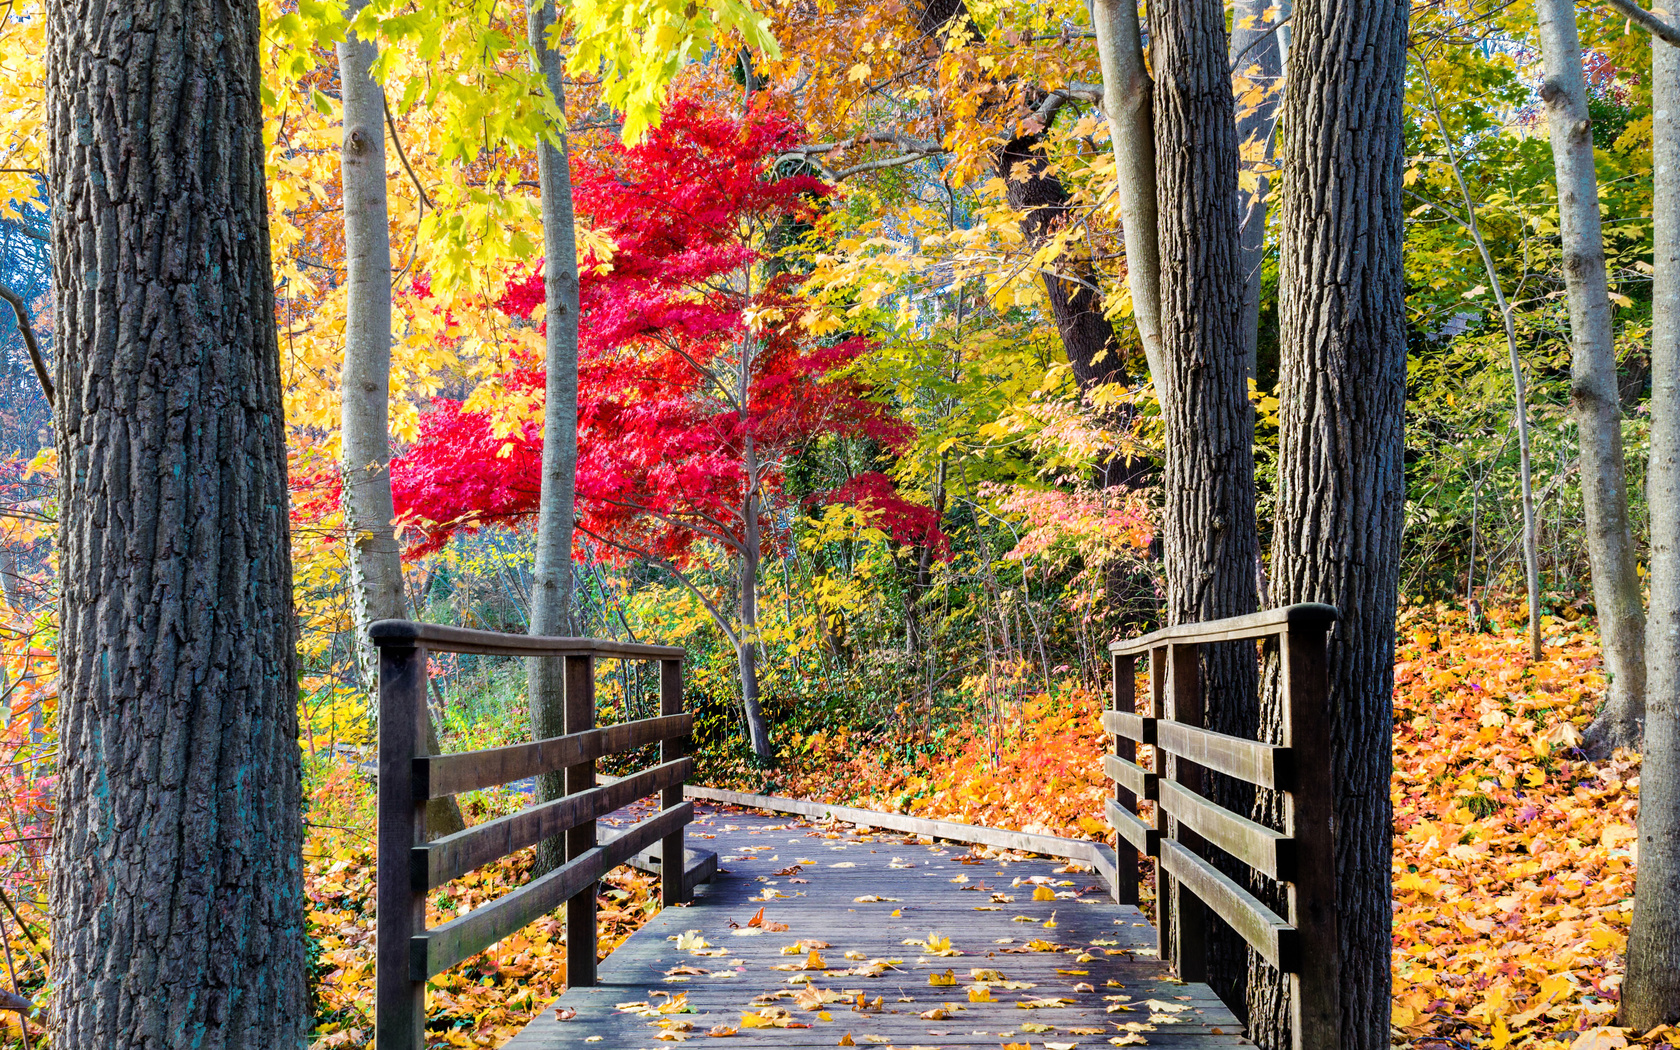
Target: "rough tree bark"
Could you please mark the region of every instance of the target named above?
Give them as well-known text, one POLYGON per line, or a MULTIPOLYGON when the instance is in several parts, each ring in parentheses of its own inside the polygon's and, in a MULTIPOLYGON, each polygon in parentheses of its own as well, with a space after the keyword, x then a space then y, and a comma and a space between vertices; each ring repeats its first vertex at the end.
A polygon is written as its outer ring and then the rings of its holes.
POLYGON ((135 1047, 222 1050, 302 1046, 306 1035, 300 768, 284 423, 265 196, 256 4, 184 5, 138 0, 113 10, 55 1, 47 5, 47 83, 58 406, 54 422, 60 469, 60 767, 50 886, 54 982, 50 1021, 53 1045, 71 1050, 135 1047))
POLYGON ((1158 239, 1155 141, 1151 77, 1144 64, 1137 4, 1128 0, 1093 0, 1091 12, 1103 77, 1103 109, 1110 128, 1112 148, 1116 157, 1117 199, 1121 210, 1128 283, 1135 320, 1157 392, 1162 386, 1161 283, 1158 239))
MULTIPOLYGON (((1299 0, 1293 11, 1294 32, 1283 114, 1280 268, 1282 406, 1272 584, 1279 603, 1325 602, 1341 611, 1328 653, 1337 837, 1338 905, 1343 970, 1342 1045, 1349 1050, 1382 1050, 1388 1046, 1391 999, 1391 723, 1394 637, 1404 496, 1403 436, 1406 350, 1402 256, 1404 211, 1402 205, 1404 71, 1409 10, 1406 0, 1299 0)), ((1250 1034, 1263 1048, 1288 1046, 1288 1025, 1279 985, 1268 969, 1250 971, 1250 1034)), ((1278 712, 1268 709, 1264 719, 1275 728, 1278 712)))
POLYGON ((1539 90, 1546 110, 1558 188, 1560 233, 1572 339, 1572 405, 1578 429, 1588 553, 1603 656, 1610 681, 1606 707, 1586 732, 1586 750, 1595 757, 1604 757, 1617 747, 1638 747, 1645 703, 1645 617, 1629 518, 1617 372, 1586 88, 1572 0, 1537 0, 1545 77, 1539 90))
MULTIPOLYGON (((533 635, 560 635, 572 633, 572 562, 577 454, 577 409, 579 286, 568 144, 563 125, 538 148, 538 173, 545 247, 545 326, 546 392, 542 464, 530 628, 533 635)), ((528 661, 527 682, 533 737, 539 739, 564 734, 564 660, 536 657, 528 661)), ((563 117, 565 101, 563 55, 546 44, 545 35, 556 19, 553 2, 530 4, 529 33, 539 70, 563 117)), ((538 871, 552 870, 565 860, 563 835, 538 847, 538 871)), ((537 799, 544 802, 565 794, 562 772, 537 777, 537 799)))
MULTIPOLYGON (((1160 397, 1166 436, 1164 533, 1168 624, 1196 622, 1255 612, 1258 547, 1253 462, 1253 416, 1247 393, 1247 361, 1240 329, 1243 293, 1237 203, 1238 153, 1222 0, 1162 0, 1153 6, 1154 112, 1162 338, 1160 397)), ((1257 668, 1253 645, 1234 644, 1203 647, 1207 725, 1218 731, 1252 739, 1258 727, 1257 668)), ((1241 1005, 1247 964, 1245 942, 1221 922, 1209 929, 1208 983, 1228 1002, 1241 1005)), ((1211 794, 1226 807, 1246 812, 1252 802, 1252 789, 1223 776, 1210 779, 1211 794)))
MULTIPOLYGON (((391 273, 384 138, 386 98, 371 74, 378 47, 350 32, 338 46, 344 132, 341 154, 346 256, 346 327, 341 379, 342 468, 345 516, 349 542, 353 612, 361 681, 372 691, 378 670, 367 628, 374 620, 406 617, 400 550, 394 533, 394 509, 390 482, 389 393, 391 330, 391 273)), ((465 825, 454 798, 428 801, 426 823, 429 838, 461 831, 465 825)), ((427 748, 433 754, 440 750, 436 727, 428 718, 427 748)), ((367 0, 352 0, 346 15, 353 19, 367 0)))
POLYGON ((1251 111, 1237 115, 1236 136, 1239 147, 1250 148, 1249 143, 1258 143, 1262 166, 1253 189, 1238 186, 1238 212, 1241 225, 1241 268, 1244 284, 1241 326, 1249 378, 1257 378, 1257 358, 1265 232, 1269 202, 1270 179, 1266 169, 1275 157, 1277 115, 1281 101, 1282 53, 1275 18, 1281 16, 1274 0, 1235 0, 1233 11, 1230 51, 1232 72, 1267 90, 1265 98, 1251 111), (1268 10, 1276 16, 1268 21, 1268 10))
POLYGON ((1638 823, 1638 873, 1618 1023, 1642 1032, 1662 1024, 1680 1022, 1680 49, 1653 37, 1654 264, 1650 457, 1647 478, 1650 525, 1651 600, 1645 643, 1649 669, 1638 823))

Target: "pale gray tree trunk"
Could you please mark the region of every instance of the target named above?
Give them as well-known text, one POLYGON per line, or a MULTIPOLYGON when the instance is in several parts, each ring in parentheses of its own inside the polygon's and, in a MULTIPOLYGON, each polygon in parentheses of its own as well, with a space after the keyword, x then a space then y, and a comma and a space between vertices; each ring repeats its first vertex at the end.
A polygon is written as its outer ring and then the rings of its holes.
POLYGON ((1267 170, 1275 155, 1277 115, 1281 99, 1282 53, 1275 21, 1266 19, 1268 10, 1280 17, 1274 0, 1235 0, 1229 49, 1234 74, 1243 75, 1255 84, 1269 90, 1264 100, 1251 112, 1236 115, 1236 138, 1240 148, 1254 141, 1263 144, 1257 187, 1250 189, 1238 185, 1238 207, 1242 272, 1244 284, 1240 330, 1243 338, 1249 378, 1257 378, 1257 352, 1265 236, 1270 180, 1267 170))
MULTIPOLYGON (((1502 323, 1507 342, 1514 389, 1515 417, 1519 443, 1520 489, 1531 658, 1537 661, 1542 657, 1542 642, 1537 530, 1532 481, 1532 460, 1526 401, 1526 389, 1512 309, 1505 296, 1501 279, 1480 228, 1476 207, 1448 132, 1433 83, 1426 71, 1424 78, 1429 93, 1432 115, 1443 140, 1446 156, 1465 208, 1464 218, 1458 219, 1477 247, 1502 323)), ((1466 597, 1474 601, 1473 588, 1466 597)))
POLYGON ((1645 643, 1649 670, 1638 820, 1638 869, 1619 1022, 1642 1032, 1662 1024, 1680 1021, 1680 49, 1653 38, 1654 259, 1651 426, 1647 494, 1650 516, 1651 603, 1645 643))
MULTIPOLYGON (((759 643, 757 601, 757 575, 761 557, 759 519, 761 504, 759 495, 760 473, 755 445, 749 433, 745 442, 743 464, 746 492, 743 504, 743 544, 739 585, 740 631, 736 639, 738 662, 743 692, 743 704, 751 746, 755 755, 762 763, 774 761, 774 754, 760 700, 757 667, 757 647, 759 643)), ((750 353, 744 350, 740 378, 739 395, 743 417, 748 403, 750 376, 750 353)))
MULTIPOLYGON (((384 139, 385 98, 371 74, 378 46, 351 33, 338 46, 344 132, 341 154, 346 258, 346 332, 341 377, 341 424, 343 487, 358 665, 364 686, 372 691, 378 674, 367 627, 375 620, 406 617, 400 550, 394 534, 394 512, 389 466, 391 460, 389 430, 391 318, 391 272, 384 139)), ((465 828, 458 806, 452 797, 427 803, 427 835, 435 837, 465 828)), ((436 726, 428 719, 427 749, 434 754, 440 750, 436 726)), ((346 14, 353 19, 366 0, 352 0, 346 14)))
POLYGON ((1572 0, 1537 0, 1545 77, 1539 92, 1545 104, 1558 187, 1560 233, 1572 336, 1572 401, 1579 437, 1582 488, 1593 593, 1609 689, 1605 708, 1587 731, 1587 752, 1601 758, 1617 747, 1638 747, 1645 703, 1645 619, 1629 517, 1616 360, 1585 81, 1572 0))
MULTIPOLYGON (((538 173, 544 235, 546 392, 543 448, 532 601, 529 631, 535 635, 562 635, 572 633, 573 576, 572 565, 577 453, 578 346, 579 284, 568 144, 563 124, 538 146, 538 173)), ((537 658, 527 662, 530 718, 535 739, 564 734, 564 679, 562 659, 537 658)), ((556 17, 552 1, 530 6, 530 40, 541 75, 563 116, 565 103, 564 58, 558 50, 548 47, 544 36, 556 17)), ((564 794, 563 774, 556 772, 538 777, 537 799, 544 802, 564 794)), ((563 842, 557 837, 539 849, 539 869, 550 870, 562 861, 563 842)))
POLYGON ((1137 5, 1129 0, 1093 0, 1091 13, 1103 74, 1103 109, 1110 127, 1111 145, 1116 159, 1117 199, 1121 210, 1128 282, 1134 318, 1157 392, 1163 381, 1160 256, 1158 242, 1156 168, 1152 82, 1143 58, 1137 5))

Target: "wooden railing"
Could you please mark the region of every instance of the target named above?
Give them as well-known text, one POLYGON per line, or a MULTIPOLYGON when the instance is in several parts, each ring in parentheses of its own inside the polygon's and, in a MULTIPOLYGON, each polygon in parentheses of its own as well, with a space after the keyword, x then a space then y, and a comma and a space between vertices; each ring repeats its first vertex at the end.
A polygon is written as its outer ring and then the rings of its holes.
POLYGON ((1330 605, 1302 604, 1246 616, 1170 628, 1111 645, 1114 696, 1102 722, 1114 742, 1103 769, 1116 788, 1105 808, 1118 837, 1117 897, 1124 903, 1138 903, 1138 866, 1129 860, 1128 846, 1155 861, 1157 920, 1162 958, 1173 962, 1185 981, 1205 981, 1206 908, 1217 914, 1290 982, 1293 1047, 1328 1050, 1341 1046, 1338 922, 1326 643, 1337 613, 1330 605), (1204 705, 1199 674, 1199 647, 1205 644, 1248 641, 1277 638, 1283 741, 1275 746, 1204 729, 1204 705), (1282 832, 1214 804, 1203 796, 1205 771, 1214 771, 1282 794, 1282 832), (1285 919, 1204 858, 1210 845, 1281 884, 1287 890, 1285 919), (1136 661, 1147 654, 1151 699, 1147 712, 1137 709, 1136 661), (1139 818, 1139 800, 1155 802, 1155 827, 1139 818), (1138 746, 1154 748, 1153 770, 1138 763, 1138 746))
POLYGON ((424 1046, 425 982, 564 904, 568 985, 596 983, 596 884, 606 873, 647 847, 659 843, 662 902, 667 905, 687 899, 692 886, 685 877, 684 834, 694 809, 681 795, 693 761, 684 754, 693 716, 682 712, 682 648, 571 638, 505 634, 386 619, 370 625, 379 660, 376 1050, 421 1050, 424 1046), (564 735, 528 743, 466 753, 426 756, 427 654, 435 651, 564 659, 564 735), (427 892, 477 867, 564 833, 565 863, 512 892, 434 928, 426 928, 427 892), (429 800, 563 770, 565 796, 427 843, 423 815, 429 800), (659 661, 660 716, 606 727, 595 726, 594 661, 599 658, 659 661), (597 787, 596 759, 653 743, 662 745, 659 765, 597 787), (661 810, 605 842, 597 838, 596 819, 655 791, 661 792, 661 810))

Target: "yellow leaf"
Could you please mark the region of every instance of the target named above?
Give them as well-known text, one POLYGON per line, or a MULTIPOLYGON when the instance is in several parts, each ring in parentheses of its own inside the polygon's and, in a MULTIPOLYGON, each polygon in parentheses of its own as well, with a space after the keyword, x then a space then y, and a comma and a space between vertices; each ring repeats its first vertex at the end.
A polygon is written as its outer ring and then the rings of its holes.
POLYGON ((1040 885, 1035 888, 1032 898, 1035 901, 1054 901, 1056 898, 1054 891, 1048 886, 1044 885, 1040 885))

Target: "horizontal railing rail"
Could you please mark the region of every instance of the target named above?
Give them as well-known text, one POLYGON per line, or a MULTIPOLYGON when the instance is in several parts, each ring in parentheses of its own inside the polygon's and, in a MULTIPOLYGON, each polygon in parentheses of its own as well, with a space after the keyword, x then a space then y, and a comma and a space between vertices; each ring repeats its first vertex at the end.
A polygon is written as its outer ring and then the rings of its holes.
POLYGON ((573 987, 596 982, 596 885, 608 872, 652 847, 659 849, 662 903, 685 901, 692 889, 685 863, 685 828, 693 820, 693 806, 681 797, 694 762, 685 755, 694 717, 683 711, 682 649, 598 639, 517 635, 387 619, 370 625, 379 656, 377 961, 375 1041, 377 1050, 421 1050, 424 1045, 425 982, 563 905, 565 909, 567 983, 573 987), (428 656, 433 652, 556 658, 564 661, 564 734, 530 743, 449 755, 426 755, 428 656), (428 891, 528 846, 563 837, 565 862, 501 897, 430 929, 425 921, 428 891), (563 771, 565 795, 430 841, 425 841, 425 806, 430 800, 563 771), (595 725, 595 659, 658 661, 660 668, 660 715, 601 728, 595 725), (596 760, 657 743, 659 763, 597 786, 596 760), (657 792, 661 809, 603 841, 597 833, 597 819, 657 792))
POLYGON ((1300 604, 1246 616, 1174 627, 1111 644, 1114 691, 1101 723, 1114 742, 1102 766, 1114 789, 1104 808, 1117 836, 1117 896, 1124 902, 1138 904, 1138 867, 1127 848, 1155 862, 1157 927, 1162 958, 1172 961, 1184 981, 1206 980, 1205 908, 1221 918, 1268 963, 1289 977, 1293 1047, 1332 1050, 1341 1045, 1340 965, 1326 653, 1328 633, 1338 618, 1335 608, 1320 604, 1300 604), (1280 745, 1217 733, 1204 727, 1199 648, 1203 644, 1271 640, 1277 645, 1282 724, 1280 745), (1274 829, 1216 804, 1201 793, 1207 772, 1216 772, 1280 794, 1283 830, 1274 829), (1287 916, 1282 916, 1206 858, 1215 849, 1283 886, 1287 916), (1146 657, 1150 690, 1148 710, 1139 710, 1136 693, 1137 661, 1146 657), (1154 802, 1154 825, 1144 819, 1139 804, 1154 802), (1140 761, 1140 746, 1154 750, 1152 769, 1140 761))

